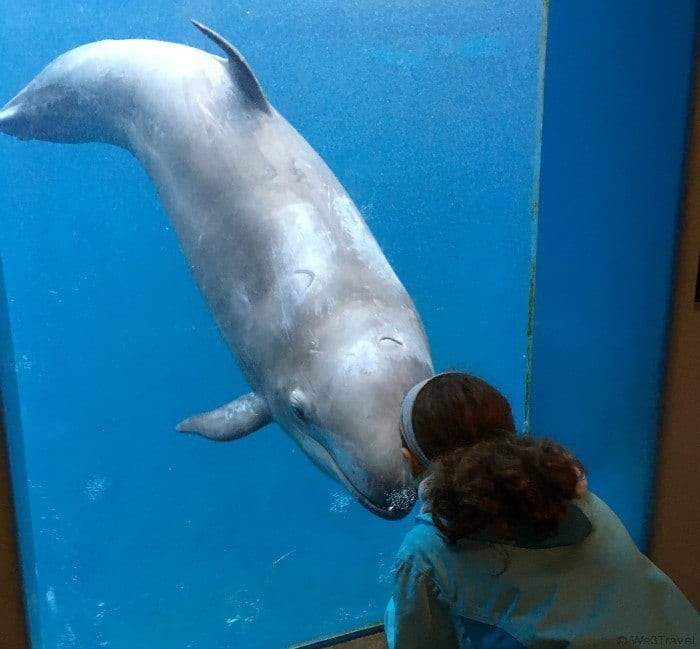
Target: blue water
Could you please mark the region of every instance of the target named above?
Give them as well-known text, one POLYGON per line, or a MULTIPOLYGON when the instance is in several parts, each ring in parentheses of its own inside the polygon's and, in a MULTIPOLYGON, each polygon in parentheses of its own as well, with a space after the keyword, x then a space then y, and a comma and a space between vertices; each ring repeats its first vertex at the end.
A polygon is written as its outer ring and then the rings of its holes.
MULTIPOLYGON (((273 425, 235 443, 219 444, 174 433, 174 424, 184 417, 230 400, 248 389, 206 309, 151 184, 135 159, 124 151, 102 145, 57 145, 0 138, 0 242, 11 336, 3 335, 3 385, 33 639, 36 648, 273 649, 380 620, 391 588, 393 555, 413 518, 391 523, 372 516, 318 469, 273 425)), ((45 2, 6 0, 0 10, 0 102, 12 97, 53 57, 82 43, 105 38, 147 37, 211 48, 187 20, 193 16, 226 35, 250 61, 270 101, 317 149, 350 193, 420 311, 431 342, 436 368, 462 367, 490 379, 510 397, 519 425, 524 425, 533 211, 539 155, 542 7, 537 1, 465 2, 410 1, 209 2, 45 2)))

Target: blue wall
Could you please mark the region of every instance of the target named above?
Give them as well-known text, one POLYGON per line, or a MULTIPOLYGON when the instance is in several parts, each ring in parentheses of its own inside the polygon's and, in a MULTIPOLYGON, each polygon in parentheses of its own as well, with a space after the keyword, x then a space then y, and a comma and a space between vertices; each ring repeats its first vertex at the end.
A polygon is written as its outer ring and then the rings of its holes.
POLYGON ((531 432, 555 436, 575 451, 589 468, 591 489, 607 501, 624 522, 639 545, 646 549, 654 486, 654 472, 676 229, 682 179, 697 3, 692 0, 615 2, 604 0, 555 0, 550 5, 546 66, 531 404, 531 432))
MULTIPOLYGON (((22 538, 27 584, 35 602, 34 637, 41 631, 45 647, 208 649, 232 647, 267 649, 379 620, 391 589, 393 556, 412 520, 391 523, 372 516, 314 467, 274 425, 235 443, 219 445, 173 432, 174 424, 185 416, 225 402, 248 389, 206 310, 150 182, 129 153, 101 145, 63 146, 0 138, 0 239, 14 349, 2 348, 6 366, 15 373, 19 399, 11 425, 14 476, 25 470, 28 497, 18 512, 32 524, 22 538)), ((327 160, 360 208, 425 321, 438 369, 460 365, 485 376, 507 392, 520 423, 524 416, 532 201, 539 153, 541 2, 529 0, 440 3, 433 0, 277 2, 273 0, 150 2, 5 0, 0 6, 0 101, 10 98, 51 59, 76 45, 103 38, 148 37, 213 48, 187 21, 193 16, 217 29, 239 47, 254 68, 270 100, 327 160)))

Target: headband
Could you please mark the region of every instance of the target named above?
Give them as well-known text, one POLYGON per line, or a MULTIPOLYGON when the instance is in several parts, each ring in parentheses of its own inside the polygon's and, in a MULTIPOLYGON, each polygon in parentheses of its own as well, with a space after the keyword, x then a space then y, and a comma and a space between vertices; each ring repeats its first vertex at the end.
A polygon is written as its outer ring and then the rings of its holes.
POLYGON ((412 412, 415 401, 422 388, 429 382, 437 377, 460 372, 443 372, 422 381, 412 387, 406 395, 402 403, 401 410, 401 415, 400 428, 402 436, 408 448, 417 460, 423 465, 427 467, 430 465, 430 461, 420 446, 415 436, 412 421, 412 412))

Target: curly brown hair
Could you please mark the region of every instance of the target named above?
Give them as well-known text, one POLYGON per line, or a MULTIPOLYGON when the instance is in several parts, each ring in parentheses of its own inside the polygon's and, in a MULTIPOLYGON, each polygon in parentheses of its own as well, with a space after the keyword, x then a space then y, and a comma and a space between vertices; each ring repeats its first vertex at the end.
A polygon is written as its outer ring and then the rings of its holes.
POLYGON ((516 528, 524 528, 536 535, 546 537, 555 533, 565 514, 567 501, 578 496, 585 469, 568 449, 548 438, 535 438, 517 433, 508 401, 498 390, 480 378, 459 371, 436 376, 417 395, 412 412, 412 423, 416 439, 431 462, 430 479, 425 482, 425 491, 433 521, 448 541, 455 542, 483 527, 503 539, 514 539, 516 528))

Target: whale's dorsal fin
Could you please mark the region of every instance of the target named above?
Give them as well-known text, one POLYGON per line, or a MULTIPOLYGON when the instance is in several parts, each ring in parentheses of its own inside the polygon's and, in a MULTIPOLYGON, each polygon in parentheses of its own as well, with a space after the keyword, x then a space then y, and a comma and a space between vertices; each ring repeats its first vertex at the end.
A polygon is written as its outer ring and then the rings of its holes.
POLYGON ((270 423, 272 419, 266 402, 263 397, 252 391, 213 411, 192 416, 179 423, 175 429, 179 432, 195 433, 212 440, 219 441, 229 441, 241 438, 270 423))
POLYGON ((231 68, 237 83, 244 95, 252 105, 264 112, 269 114, 272 111, 270 105, 266 98, 258 81, 250 67, 238 50, 220 35, 197 21, 192 19, 191 21, 193 25, 214 42, 226 53, 231 68))

